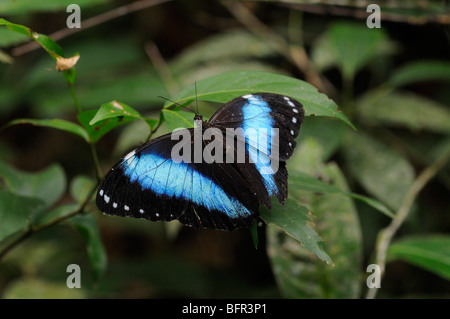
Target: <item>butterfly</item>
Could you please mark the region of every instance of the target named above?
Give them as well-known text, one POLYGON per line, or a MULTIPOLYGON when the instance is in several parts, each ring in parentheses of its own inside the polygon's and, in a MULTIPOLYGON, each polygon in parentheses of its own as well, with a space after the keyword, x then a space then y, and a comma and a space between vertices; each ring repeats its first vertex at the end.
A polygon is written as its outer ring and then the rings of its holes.
POLYGON ((291 97, 269 93, 253 93, 236 98, 223 105, 206 121, 198 114, 194 117, 195 127, 170 133, 149 141, 129 153, 115 164, 106 175, 98 189, 96 203, 100 211, 108 215, 127 216, 155 221, 166 221, 177 220, 183 224, 197 229, 202 228, 226 230, 249 227, 259 215, 259 206, 263 205, 271 209, 271 199, 274 195, 280 203, 284 204, 287 198, 288 190, 286 160, 290 158, 296 146, 296 141, 304 116, 304 110, 302 104, 291 97), (178 138, 174 138, 175 132, 182 131, 187 140, 182 143, 178 133, 178 138), (179 158, 174 157, 175 148, 178 152, 179 158))

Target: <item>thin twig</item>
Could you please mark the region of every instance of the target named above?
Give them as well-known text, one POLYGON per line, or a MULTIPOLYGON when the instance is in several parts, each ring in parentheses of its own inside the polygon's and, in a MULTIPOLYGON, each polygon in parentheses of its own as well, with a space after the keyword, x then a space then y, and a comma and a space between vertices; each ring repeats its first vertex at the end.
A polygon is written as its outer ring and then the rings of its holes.
POLYGON ((73 85, 72 83, 68 83, 68 87, 70 92, 75 105, 77 109, 77 113, 80 114, 82 111, 81 107, 79 103, 74 90, 73 85))
POLYGON ((246 7, 241 3, 237 1, 227 1, 222 0, 221 2, 239 22, 260 38, 268 42, 279 54, 283 56, 301 71, 304 73, 307 81, 317 87, 320 92, 327 92, 327 88, 320 76, 312 67, 309 59, 304 48, 298 45, 292 46, 281 36, 268 27, 263 23, 246 7))
MULTIPOLYGON (((98 159, 97 152, 95 147, 95 143, 89 140, 89 142, 91 153, 93 158, 96 176, 97 182, 101 181, 102 177, 102 174, 100 166, 98 159)), ((72 97, 77 110, 77 112, 80 116, 82 109, 80 105, 74 89, 73 87, 73 83, 68 82, 68 87, 72 97)), ((80 120, 80 124, 82 124, 81 122, 80 120)))
POLYGON ((176 94, 180 89, 178 85, 160 52, 158 48, 154 42, 150 42, 145 46, 145 50, 155 69, 158 73, 166 88, 170 95, 176 94))
MULTIPOLYGON (((87 19, 81 22, 82 28, 64 28, 53 33, 48 36, 55 41, 57 41, 68 36, 79 32, 114 19, 146 8, 167 2, 172 0, 140 0, 111 10, 98 15, 87 19)), ((19 56, 39 48, 39 44, 34 41, 19 46, 15 48, 11 52, 13 56, 19 56)))
MULTIPOLYGON (((176 94, 180 89, 167 64, 165 60, 161 54, 158 48, 154 42, 150 42, 145 46, 145 50, 155 69, 158 73, 166 88, 170 95, 176 94)), ((162 123, 161 116, 158 123, 153 129, 151 129, 149 134, 146 141, 149 141, 154 133, 157 131, 162 123)))
MULTIPOLYGON (((407 217, 416 198, 420 192, 425 186, 448 162, 450 158, 450 151, 448 151, 421 172, 409 189, 399 209, 389 225, 380 231, 378 237, 376 248, 376 253, 375 262, 380 268, 381 274, 379 275, 383 276, 385 272, 386 258, 388 249, 392 239, 407 217)), ((372 288, 367 291, 366 299, 374 299, 378 291, 376 288, 372 288)))
POLYGON ((79 208, 71 212, 66 215, 53 219, 46 223, 39 225, 34 226, 30 225, 26 232, 12 242, 1 251, 0 252, 0 260, 10 251, 15 247, 24 241, 32 235, 37 232, 41 231, 61 222, 66 220, 84 211, 85 208, 91 199, 91 198, 95 193, 100 182, 97 182, 88 195, 85 200, 79 208))
MULTIPOLYGON (((367 12, 367 3, 361 3, 361 8, 354 7, 354 8, 338 5, 336 2, 336 5, 328 3, 320 5, 314 4, 307 4, 285 3, 283 5, 293 9, 315 14, 340 16, 349 17, 353 17, 359 19, 366 19, 371 14, 367 12)), ((381 18, 382 21, 388 21, 406 23, 413 25, 424 25, 430 23, 436 23, 444 25, 450 25, 450 15, 447 13, 430 12, 425 15, 415 16, 411 14, 398 14, 382 9, 389 8, 402 8, 399 6, 396 7, 392 6, 382 5, 381 18)), ((415 9, 419 9, 419 7, 412 7, 415 9)), ((357 5, 358 3, 353 4, 357 5)))
POLYGON ((95 170, 96 174, 96 178, 97 182, 100 182, 102 179, 103 174, 102 173, 98 158, 97 152, 95 146, 95 144, 91 142, 89 142, 91 150, 91 152, 94 162, 95 170))

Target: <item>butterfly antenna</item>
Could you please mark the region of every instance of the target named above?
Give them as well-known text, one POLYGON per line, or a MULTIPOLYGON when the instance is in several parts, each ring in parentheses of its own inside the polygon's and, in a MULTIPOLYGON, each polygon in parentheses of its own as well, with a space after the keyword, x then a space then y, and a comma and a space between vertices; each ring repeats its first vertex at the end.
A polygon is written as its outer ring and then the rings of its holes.
POLYGON ((198 103, 197 88, 196 81, 194 82, 195 86, 195 90, 196 104, 196 114, 199 115, 198 107, 198 103))
POLYGON ((174 104, 175 106, 179 106, 184 109, 191 112, 195 113, 194 111, 186 107, 181 104, 174 101, 168 98, 162 96, 158 96, 158 97, 170 102, 174 104))

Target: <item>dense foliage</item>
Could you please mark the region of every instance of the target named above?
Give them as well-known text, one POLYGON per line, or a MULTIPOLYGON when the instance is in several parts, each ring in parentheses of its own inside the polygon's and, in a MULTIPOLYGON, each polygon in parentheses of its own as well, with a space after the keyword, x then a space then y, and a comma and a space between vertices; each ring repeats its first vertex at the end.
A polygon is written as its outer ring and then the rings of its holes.
POLYGON ((72 1, 50 0, 43 1, 19 0, 0 2, 0 263, 0 296, 5 298, 50 297, 88 298, 221 297, 350 298, 397 297, 448 297, 450 286, 450 204, 448 197, 450 186, 450 113, 449 10, 444 1, 402 2, 379 1, 383 17, 380 28, 368 28, 366 5, 351 3, 343 7, 333 1, 318 6, 314 1, 117 1, 109 0, 77 1, 81 9, 81 29, 69 29, 66 25, 71 13, 65 10, 72 1), (275 203, 271 210, 261 209, 261 225, 248 230, 228 232, 189 229, 176 222, 160 223, 101 215, 94 203, 96 187, 107 170, 124 154, 141 143, 177 128, 192 126, 192 114, 181 110, 174 102, 187 106, 198 98, 200 111, 206 118, 231 98, 254 92, 271 92, 291 96, 304 104, 306 116, 293 157, 289 161, 289 199, 284 207, 275 203), (81 289, 68 289, 66 282, 69 264, 81 265, 81 289), (380 265, 381 289, 367 287, 366 280, 372 273, 370 264, 380 265))

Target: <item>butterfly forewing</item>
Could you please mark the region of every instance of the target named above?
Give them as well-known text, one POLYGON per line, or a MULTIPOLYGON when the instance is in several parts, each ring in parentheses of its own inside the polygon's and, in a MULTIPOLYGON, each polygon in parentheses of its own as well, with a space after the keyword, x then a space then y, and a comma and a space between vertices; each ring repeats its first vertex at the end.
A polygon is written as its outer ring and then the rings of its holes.
MULTIPOLYGON (((97 205, 102 212, 109 215, 128 216, 156 221, 160 220, 165 221, 176 219, 185 224, 197 228, 205 228, 229 230, 249 226, 257 213, 258 206, 253 194, 245 181, 236 169, 224 163, 190 163, 176 163, 171 157, 171 150, 177 141, 171 140, 171 135, 167 134, 142 146, 128 154, 108 172, 99 189, 97 197, 97 205)), ((188 131, 193 135, 193 129, 188 131)))

